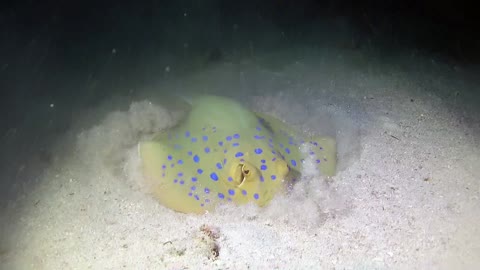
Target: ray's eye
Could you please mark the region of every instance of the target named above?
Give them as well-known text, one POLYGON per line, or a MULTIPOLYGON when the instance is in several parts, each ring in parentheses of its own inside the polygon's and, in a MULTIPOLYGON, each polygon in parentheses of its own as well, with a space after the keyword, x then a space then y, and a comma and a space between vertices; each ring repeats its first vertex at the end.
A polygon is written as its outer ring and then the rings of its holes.
POLYGON ((241 172, 240 183, 241 185, 246 179, 249 176, 250 172, 250 171, 245 164, 240 164, 241 168, 241 172))
POLYGON ((255 175, 255 172, 251 165, 246 162, 242 162, 237 164, 232 176, 232 181, 236 186, 240 186, 247 181, 252 180, 252 175, 255 175))
POLYGON ((242 173, 247 176, 249 175, 250 171, 250 169, 249 171, 246 167, 245 169, 245 165, 243 165, 242 168, 242 173))

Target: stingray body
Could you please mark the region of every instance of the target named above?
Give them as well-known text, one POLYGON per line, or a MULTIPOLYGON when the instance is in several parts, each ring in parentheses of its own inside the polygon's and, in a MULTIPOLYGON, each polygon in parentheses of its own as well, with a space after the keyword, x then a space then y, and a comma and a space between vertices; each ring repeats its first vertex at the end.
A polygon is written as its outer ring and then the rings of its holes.
POLYGON ((194 99, 189 114, 175 127, 159 134, 150 141, 142 142, 139 147, 140 156, 142 160, 143 173, 151 192, 163 205, 177 211, 187 213, 201 213, 214 210, 215 206, 223 202, 232 202, 238 204, 253 202, 261 207, 269 202, 275 194, 283 190, 289 175, 299 174, 305 156, 298 147, 304 143, 310 144, 310 155, 314 158, 319 169, 325 175, 333 175, 335 171, 335 140, 328 138, 301 138, 298 132, 288 127, 281 121, 270 116, 252 112, 238 103, 230 99, 216 96, 203 96, 194 99))

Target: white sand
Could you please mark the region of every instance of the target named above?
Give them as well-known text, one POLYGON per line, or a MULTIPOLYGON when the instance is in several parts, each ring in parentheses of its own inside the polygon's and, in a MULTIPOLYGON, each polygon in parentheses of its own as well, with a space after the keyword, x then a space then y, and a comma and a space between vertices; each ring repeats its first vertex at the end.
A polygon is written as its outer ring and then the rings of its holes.
POLYGON ((453 67, 427 57, 404 55, 393 56, 383 62, 376 55, 355 51, 297 49, 290 51, 258 55, 256 60, 220 64, 179 79, 170 79, 137 91, 137 98, 128 101, 129 109, 118 105, 126 102, 115 98, 96 108, 77 114, 70 132, 52 145, 53 159, 45 170, 32 172, 33 177, 17 200, 11 202, 1 215, 0 269, 336 269, 480 269, 480 130, 478 113, 463 100, 471 100, 471 90, 480 86, 476 81, 464 81, 471 70, 453 67), (306 131, 333 134, 338 137, 340 170, 328 183, 313 171, 308 169, 290 197, 276 199, 265 209, 226 207, 205 216, 179 214, 164 208, 142 191, 136 148, 137 143, 155 132, 173 125, 182 116, 180 112, 166 109, 158 100, 160 91, 187 92, 193 90, 224 94, 233 97, 256 109, 269 112, 306 131), (218 247, 219 255, 212 254, 218 247), (208 230, 199 229, 205 224, 208 230))

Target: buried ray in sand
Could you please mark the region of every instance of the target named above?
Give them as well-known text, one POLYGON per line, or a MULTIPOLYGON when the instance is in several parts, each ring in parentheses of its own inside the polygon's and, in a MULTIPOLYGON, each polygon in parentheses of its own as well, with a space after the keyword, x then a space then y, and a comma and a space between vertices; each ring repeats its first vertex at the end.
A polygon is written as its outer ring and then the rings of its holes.
POLYGON ((217 96, 204 96, 194 99, 189 113, 178 125, 155 136, 152 140, 140 143, 139 152, 142 160, 143 174, 151 192, 163 205, 176 211, 187 213, 204 213, 212 210, 221 202, 233 202, 238 205, 253 202, 260 206, 266 205, 278 192, 282 192, 288 183, 292 183, 300 174, 304 160, 312 157, 321 173, 326 176, 334 175, 336 170, 336 144, 334 138, 324 137, 310 137, 286 126, 283 122, 265 114, 254 113, 233 100, 217 96), (305 143, 310 150, 305 153, 299 149, 305 143))

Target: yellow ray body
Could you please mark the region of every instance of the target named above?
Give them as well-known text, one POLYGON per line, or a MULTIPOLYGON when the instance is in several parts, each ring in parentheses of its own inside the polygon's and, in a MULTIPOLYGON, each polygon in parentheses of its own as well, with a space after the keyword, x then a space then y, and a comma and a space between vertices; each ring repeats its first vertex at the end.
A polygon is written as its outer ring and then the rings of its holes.
POLYGON ((213 210, 219 203, 231 201, 236 204, 254 202, 260 206, 267 204, 274 196, 285 187, 285 180, 290 173, 301 171, 301 164, 304 156, 299 149, 300 143, 310 143, 312 147, 311 155, 315 155, 320 171, 325 175, 335 175, 336 156, 335 141, 329 138, 321 138, 305 141, 293 129, 289 129, 284 123, 270 116, 252 112, 238 103, 230 99, 216 96, 202 96, 194 100, 192 107, 186 118, 175 127, 159 134, 150 141, 142 142, 139 147, 144 176, 153 195, 165 206, 177 211, 187 213, 202 213, 213 210))

